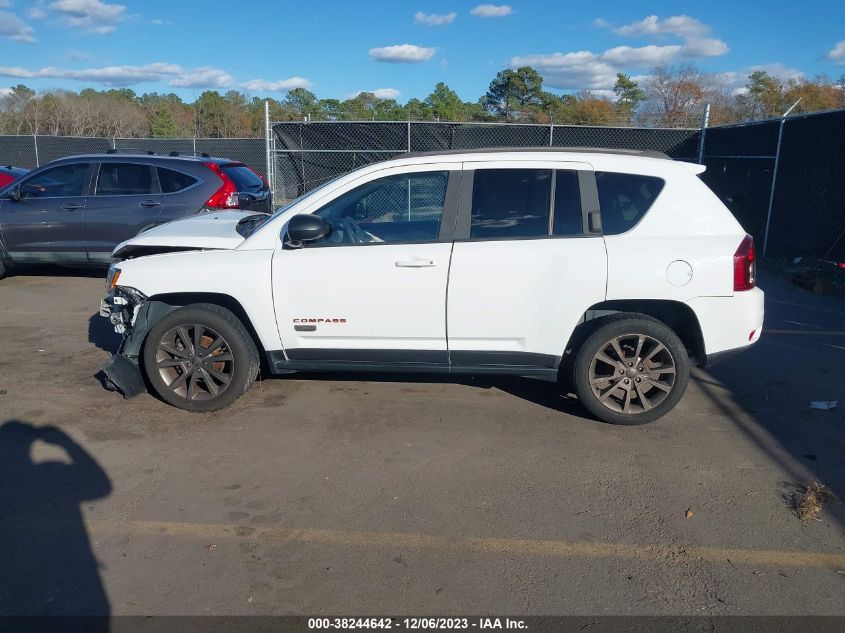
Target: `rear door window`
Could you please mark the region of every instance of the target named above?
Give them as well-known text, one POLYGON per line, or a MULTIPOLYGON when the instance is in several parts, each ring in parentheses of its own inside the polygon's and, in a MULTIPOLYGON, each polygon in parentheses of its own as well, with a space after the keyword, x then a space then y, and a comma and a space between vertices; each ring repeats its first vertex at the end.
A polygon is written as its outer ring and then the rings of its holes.
POLYGON ((601 213, 602 231, 604 235, 614 235, 623 233, 634 227, 642 218, 658 197, 665 183, 661 178, 641 175, 611 172, 595 172, 601 213))
POLYGON ((233 180, 238 190, 243 192, 258 191, 264 187, 264 182, 258 175, 245 165, 241 164, 221 165, 222 171, 233 180))
POLYGON ((100 167, 99 175, 97 180, 96 195, 147 195, 158 192, 154 190, 152 166, 146 164, 126 163, 107 163, 103 162, 100 167))
POLYGON ((158 167, 158 177, 162 193, 174 193, 186 189, 196 183, 197 179, 187 174, 174 170, 158 167))
POLYGON ((470 239, 535 237, 548 235, 551 191, 552 171, 547 169, 476 169, 473 178, 472 206, 470 232, 470 239))

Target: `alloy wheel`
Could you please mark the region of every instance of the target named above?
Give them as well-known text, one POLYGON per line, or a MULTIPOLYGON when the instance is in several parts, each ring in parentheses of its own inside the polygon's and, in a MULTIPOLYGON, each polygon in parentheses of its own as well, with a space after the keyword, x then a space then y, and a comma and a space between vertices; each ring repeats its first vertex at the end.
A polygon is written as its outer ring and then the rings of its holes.
POLYGON ((652 337, 642 334, 626 334, 609 339, 592 358, 589 369, 589 384, 597 400, 604 406, 616 412, 626 414, 637 414, 652 410, 665 400, 674 387, 676 376, 675 361, 665 344, 652 337))
POLYGON ((233 378, 234 366, 234 357, 228 342, 216 331, 203 325, 195 323, 179 325, 167 331, 159 341, 156 351, 156 367, 162 380, 173 393, 189 400, 208 400, 218 397, 228 388, 233 378))

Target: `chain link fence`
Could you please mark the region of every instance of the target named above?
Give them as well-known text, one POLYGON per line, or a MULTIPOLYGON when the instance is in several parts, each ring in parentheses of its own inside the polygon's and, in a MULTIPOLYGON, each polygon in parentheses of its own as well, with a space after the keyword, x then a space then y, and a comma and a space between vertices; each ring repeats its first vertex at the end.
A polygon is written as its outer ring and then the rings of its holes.
POLYGON ((187 154, 194 153, 229 158, 243 162, 261 174, 265 174, 267 169, 265 138, 194 138, 185 139, 74 137, 42 135, 29 136, 0 136, 0 164, 9 165, 31 169, 56 159, 76 154, 103 153, 111 149, 127 152, 153 152, 164 156, 175 151, 187 154))
POLYGON ((699 130, 688 128, 615 128, 596 126, 482 123, 396 122, 286 122, 271 124, 270 150, 275 203, 282 204, 329 180, 364 165, 399 156, 403 153, 498 147, 606 147, 663 151, 679 159, 696 160, 699 130))
POLYGON ((708 167, 702 178, 731 210, 747 231, 753 235, 762 255, 772 257, 810 257, 841 262, 845 258, 845 110, 802 115, 741 125, 708 128, 704 136, 702 162, 708 167))
POLYGON ((495 147, 604 147, 663 151, 676 159, 701 162, 708 167, 702 178, 727 205, 746 229, 754 236, 763 256, 793 257, 798 255, 845 262, 845 109, 738 125, 697 129, 518 124, 410 122, 295 122, 268 124, 269 138, 208 139, 98 138, 43 136, 0 136, 0 164, 32 168, 66 155, 109 151, 206 153, 241 161, 262 174, 266 173, 273 189, 275 204, 281 205, 323 183, 364 165, 412 152, 495 147))

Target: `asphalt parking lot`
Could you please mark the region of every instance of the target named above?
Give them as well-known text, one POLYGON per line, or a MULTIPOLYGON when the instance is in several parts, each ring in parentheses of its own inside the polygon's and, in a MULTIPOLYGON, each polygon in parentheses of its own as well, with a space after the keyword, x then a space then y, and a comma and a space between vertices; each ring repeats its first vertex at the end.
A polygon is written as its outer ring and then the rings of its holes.
POLYGON ((840 370, 845 364, 845 300, 792 290, 777 278, 761 277, 767 296, 766 334, 753 350, 725 365, 697 373, 683 402, 665 418, 647 427, 613 427, 588 418, 577 402, 560 397, 547 383, 511 379, 453 382, 403 376, 295 376, 261 381, 230 409, 207 415, 186 414, 145 394, 129 401, 103 388, 95 376, 118 340, 96 312, 104 286, 101 273, 53 270, 21 272, 0 282, 0 568, 19 572, 0 576, 0 613, 225 614, 845 614, 845 505, 829 502, 818 520, 801 523, 789 501, 797 485, 816 479, 845 497, 845 391, 840 370), (808 407, 816 399, 841 401, 838 410, 818 411, 808 407))

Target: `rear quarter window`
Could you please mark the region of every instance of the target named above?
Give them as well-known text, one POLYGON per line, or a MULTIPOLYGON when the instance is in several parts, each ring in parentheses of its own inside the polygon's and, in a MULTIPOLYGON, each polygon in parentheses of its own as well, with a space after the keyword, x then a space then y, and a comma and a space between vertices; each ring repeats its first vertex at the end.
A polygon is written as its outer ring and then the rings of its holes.
POLYGON ((635 226, 651 207, 664 187, 665 182, 658 177, 612 172, 595 172, 601 213, 602 231, 604 235, 614 235, 626 232, 635 226))
POLYGON ((162 193, 174 193, 186 189, 196 183, 197 179, 185 173, 165 168, 158 167, 158 175, 162 193))
POLYGON ((249 168, 244 165, 222 165, 221 168, 224 173, 230 177, 239 191, 256 191, 262 189, 264 185, 264 181, 254 172, 249 168))

